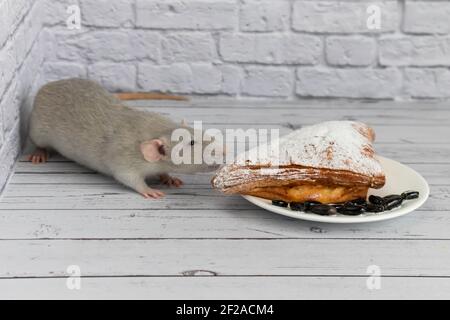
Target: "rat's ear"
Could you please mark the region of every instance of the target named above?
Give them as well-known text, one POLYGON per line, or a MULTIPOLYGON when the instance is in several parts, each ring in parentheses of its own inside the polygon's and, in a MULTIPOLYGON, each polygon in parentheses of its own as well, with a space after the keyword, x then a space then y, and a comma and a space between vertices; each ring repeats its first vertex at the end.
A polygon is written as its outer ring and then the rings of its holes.
POLYGON ((144 157, 144 159, 148 161, 149 162, 155 162, 161 160, 166 154, 166 152, 164 146, 164 142, 160 139, 151 139, 153 140, 146 141, 142 143, 141 142, 140 148, 141 152, 144 157))

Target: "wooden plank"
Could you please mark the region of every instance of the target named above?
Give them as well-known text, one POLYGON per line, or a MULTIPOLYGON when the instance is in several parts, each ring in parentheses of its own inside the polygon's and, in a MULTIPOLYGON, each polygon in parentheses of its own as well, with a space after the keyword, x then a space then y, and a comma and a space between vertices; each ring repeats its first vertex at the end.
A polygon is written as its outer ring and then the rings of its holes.
POLYGON ((118 184, 115 180, 110 177, 105 176, 101 174, 95 173, 57 173, 59 172, 51 173, 39 173, 18 173, 16 172, 10 182, 10 184, 32 184, 36 185, 45 184, 118 184))
POLYGON ((238 211, 229 209, 219 210, 60 210, 0 210, 0 240, 23 239, 158 239, 210 239, 214 238, 229 239, 277 239, 281 238, 302 239, 441 239, 450 240, 450 211, 438 211, 434 212, 418 211, 394 220, 359 225, 349 224, 339 225, 318 223, 291 219, 259 209, 238 211))
MULTIPOLYGON (((450 126, 446 125, 435 125, 429 128, 421 128, 419 131, 415 125, 388 125, 378 124, 373 126, 376 133, 376 145, 381 144, 388 143, 407 144, 411 145, 429 143, 437 144, 439 143, 444 144, 448 143, 448 136, 450 136, 450 126), (441 134, 436 134, 437 131, 441 134)), ((247 129, 252 128, 257 130, 262 129, 279 129, 280 136, 286 135, 293 130, 300 128, 290 122, 291 119, 285 119, 279 124, 266 125, 262 124, 236 124, 230 123, 226 124, 218 123, 211 124, 207 123, 203 123, 203 129, 214 128, 224 131, 227 129, 247 129)), ((23 152, 28 155, 33 148, 29 147, 23 152)))
POLYGON ((48 277, 65 276, 67 267, 71 265, 79 265, 83 276, 176 276, 194 273, 202 269, 204 274, 214 274, 232 276, 294 275, 325 276, 365 276, 368 266, 373 265, 379 266, 384 276, 449 276, 450 252, 450 241, 436 240, 419 241, 411 240, 378 240, 294 239, 225 240, 221 239, 196 240, 167 240, 0 240, 0 254, 2 261, 0 268, 0 277, 48 277))
MULTIPOLYGON (((21 163, 17 165, 17 170, 11 180, 10 184, 118 184, 112 178, 96 173, 82 172, 78 173, 73 171, 80 169, 76 164, 65 166, 69 172, 60 172, 55 169, 55 172, 49 172, 46 166, 38 166, 44 170, 39 172, 37 166, 30 172, 29 170, 30 166, 21 163)), ((430 185, 446 185, 450 184, 450 164, 410 164, 411 167, 419 172, 427 181, 430 185)), ((187 185, 196 184, 202 184, 206 186, 210 185, 211 174, 196 174, 198 175, 185 176, 179 175, 187 185)))
POLYGON ((61 162, 50 162, 43 164, 36 165, 29 162, 17 162, 15 169, 15 173, 40 173, 51 174, 55 173, 66 174, 73 173, 86 174, 90 174, 94 173, 94 171, 85 167, 79 165, 69 161, 65 161, 61 162))
POLYGON ((213 109, 222 108, 230 108, 243 109, 260 108, 277 110, 282 109, 297 109, 308 110, 312 108, 317 109, 337 110, 342 109, 373 109, 382 111, 387 110, 391 111, 393 109, 405 111, 413 111, 417 112, 424 111, 430 112, 448 109, 448 103, 444 101, 389 101, 367 100, 353 100, 343 99, 321 100, 307 99, 294 101, 250 98, 239 100, 232 98, 216 98, 218 97, 208 98, 203 96, 199 98, 193 97, 187 101, 139 100, 141 101, 126 101, 126 105, 139 108, 150 108, 161 107, 169 109, 175 108, 184 109, 193 107, 213 109))
POLYGON ((80 290, 68 290, 67 285, 67 278, 33 279, 6 279, 0 280, 0 299, 178 299, 182 300, 189 299, 266 299, 270 300, 283 299, 394 299, 450 299, 450 278, 423 278, 381 277, 380 282, 380 289, 367 289, 367 277, 117 277, 115 278, 81 278, 80 290))
MULTIPOLYGON (((436 164, 448 164, 450 167, 450 144, 422 144, 413 146, 403 143, 405 144, 381 144, 376 146, 377 153, 384 156, 401 162, 405 164, 425 164, 429 163, 436 164)), ((63 161, 64 162, 55 161, 44 164, 35 165, 26 161, 17 163, 15 172, 20 173, 32 173, 43 172, 52 173, 56 172, 61 173, 92 173, 93 171, 89 169, 63 161)))
POLYGON ((444 143, 442 144, 448 143, 450 134, 450 126, 446 125, 442 126, 436 125, 431 128, 425 127, 418 129, 417 126, 407 126, 403 125, 389 126, 379 124, 372 126, 376 134, 376 139, 375 144, 376 148, 379 144, 390 143, 397 143, 409 145, 416 145, 432 143, 433 144, 444 143), (437 131, 441 134, 436 134, 437 131))
MULTIPOLYGON (((239 196, 225 196, 218 191, 199 185, 185 186, 177 189, 159 188, 166 193, 166 197, 159 199, 145 199, 137 193, 120 185, 63 185, 43 184, 38 187, 36 185, 10 184, 6 190, 0 203, 0 210, 12 210, 63 209, 87 209, 108 210, 131 209, 145 209, 150 210, 161 209, 178 210, 225 209, 246 210, 255 209, 255 206, 239 196)), ((421 209, 427 211, 448 210, 450 203, 450 186, 446 185, 431 186, 431 196, 421 209)))
POLYGON ((383 112, 374 108, 360 109, 349 109, 341 108, 332 110, 311 108, 307 110, 295 108, 290 109, 278 108, 265 109, 262 113, 260 108, 217 108, 212 112, 196 106, 186 108, 171 109, 164 107, 145 108, 142 110, 149 110, 163 114, 179 120, 185 118, 190 121, 203 121, 211 124, 216 123, 229 124, 227 123, 240 124, 271 124, 278 125, 287 120, 293 125, 298 126, 317 123, 322 121, 339 120, 354 120, 366 122, 372 125, 415 125, 425 127, 430 127, 430 131, 433 125, 439 125, 443 126, 447 125, 450 118, 450 110, 446 109, 436 110, 430 109, 414 110, 409 111, 393 108, 383 112))

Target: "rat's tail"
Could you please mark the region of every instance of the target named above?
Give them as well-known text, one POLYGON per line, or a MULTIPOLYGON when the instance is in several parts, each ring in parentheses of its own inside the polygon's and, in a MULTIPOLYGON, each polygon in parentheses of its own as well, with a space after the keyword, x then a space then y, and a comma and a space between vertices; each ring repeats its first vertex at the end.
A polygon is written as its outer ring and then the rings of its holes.
POLYGON ((127 93, 116 93, 115 95, 118 99, 123 100, 168 100, 185 101, 189 99, 186 97, 180 96, 161 93, 152 93, 140 92, 132 93, 134 92, 131 92, 127 93))

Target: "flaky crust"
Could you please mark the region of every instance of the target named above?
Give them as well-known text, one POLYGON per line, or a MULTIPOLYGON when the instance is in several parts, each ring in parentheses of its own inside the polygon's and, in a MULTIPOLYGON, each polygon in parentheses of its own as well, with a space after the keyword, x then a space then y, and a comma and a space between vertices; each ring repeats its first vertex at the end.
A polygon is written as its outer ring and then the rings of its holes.
MULTIPOLYGON (((337 203, 359 198, 365 198, 369 187, 374 188, 379 188, 383 186, 385 182, 385 176, 379 176, 371 177, 346 171, 341 171, 293 166, 281 168, 244 168, 236 166, 227 174, 229 186, 221 189, 225 194, 232 194, 236 193, 257 196, 263 198, 274 200, 280 200, 300 202, 309 201, 318 201, 322 203, 337 203), (233 180, 241 180, 244 169, 246 182, 234 184, 233 180), (271 171, 276 171, 277 173, 266 174, 271 171)), ((212 184, 217 184, 217 176, 213 178, 212 184)))

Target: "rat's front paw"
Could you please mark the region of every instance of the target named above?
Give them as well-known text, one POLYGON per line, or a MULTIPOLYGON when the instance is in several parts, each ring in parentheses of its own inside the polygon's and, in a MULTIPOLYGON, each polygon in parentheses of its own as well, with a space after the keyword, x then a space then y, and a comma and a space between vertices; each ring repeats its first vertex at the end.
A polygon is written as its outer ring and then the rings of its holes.
POLYGON ((33 164, 46 163, 49 157, 49 154, 47 150, 42 148, 36 148, 36 149, 33 153, 28 156, 28 160, 32 162, 33 164))
POLYGON ((163 197, 166 195, 161 191, 156 189, 148 188, 144 191, 139 193, 145 197, 143 198, 150 199, 148 198, 158 199, 163 197))
POLYGON ((169 176, 170 175, 161 175, 160 178, 161 182, 169 186, 180 187, 183 183, 183 181, 178 178, 169 176))

